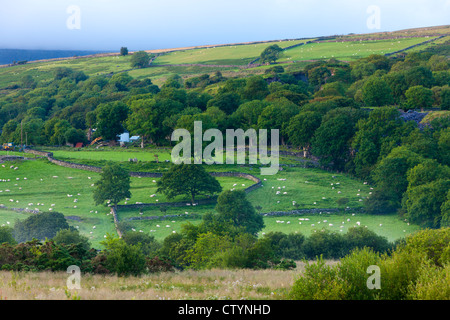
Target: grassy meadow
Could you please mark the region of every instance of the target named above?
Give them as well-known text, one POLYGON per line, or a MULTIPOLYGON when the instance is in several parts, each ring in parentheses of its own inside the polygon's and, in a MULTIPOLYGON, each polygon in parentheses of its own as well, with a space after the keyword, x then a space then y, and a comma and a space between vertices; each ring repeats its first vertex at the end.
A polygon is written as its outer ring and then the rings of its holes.
MULTIPOLYGON (((363 225, 392 241, 416 231, 418 227, 399 219, 397 215, 372 216, 361 214, 358 208, 362 207, 363 201, 372 192, 371 186, 346 175, 329 172, 317 168, 285 167, 274 176, 262 176, 257 168, 235 165, 206 166, 207 171, 239 171, 253 174, 262 180, 262 186, 248 194, 248 198, 261 214, 272 212, 287 212, 287 215, 264 216, 265 228, 260 232, 260 236, 272 231, 281 231, 287 233, 298 232, 307 236, 323 228, 338 232, 346 232, 349 228, 358 224, 363 225), (324 209, 316 213, 294 215, 290 212, 297 209, 314 209, 324 209), (344 205, 337 204, 340 198, 347 198, 348 202, 344 205), (327 212, 331 208, 340 208, 340 212, 327 212)), ((87 236, 94 247, 100 247, 106 233, 115 234, 113 218, 107 207, 94 205, 92 193, 95 183, 99 178, 99 174, 92 172, 61 167, 50 163, 43 158, 38 160, 7 162, 0 166, 0 203, 9 208, 27 208, 31 210, 62 212, 68 219, 69 224, 79 229, 82 234, 87 236)), ((157 240, 162 240, 173 232, 179 232, 185 223, 199 223, 203 214, 215 212, 214 205, 196 206, 187 205, 183 207, 167 207, 163 213, 159 206, 139 208, 120 208, 118 214, 119 220, 138 232, 151 233, 157 240)), ((155 171, 164 172, 169 166, 165 161, 170 159, 170 151, 163 149, 126 149, 105 147, 104 149, 84 149, 80 151, 64 148, 48 148, 56 158, 73 162, 103 165, 110 161, 118 162, 134 171, 155 171), (137 165, 129 162, 129 158, 136 158, 140 161, 137 165), (155 163, 155 154, 158 154, 159 163, 155 163)), ((155 191, 158 178, 147 178, 131 177, 131 198, 124 200, 119 204, 156 203, 175 201, 188 201, 182 195, 170 200, 155 191)), ((224 190, 233 189, 244 189, 254 183, 244 178, 230 177, 219 177, 218 179, 224 190)), ((32 213, 0 210, 0 225, 13 225, 15 220, 25 218, 32 213)), ((292 160, 283 156, 281 164, 292 160)))
POLYGON ((246 65, 253 60, 257 58, 265 48, 276 43, 279 47, 284 48, 301 43, 304 43, 314 39, 306 39, 304 40, 293 40, 243 45, 236 45, 212 47, 198 49, 178 51, 168 53, 156 58, 153 64, 157 65, 172 64, 201 64, 224 65, 246 65))
POLYGON ((332 41, 328 42, 312 43, 290 49, 285 51, 283 57, 278 61, 287 61, 292 60, 297 61, 306 60, 335 58, 340 60, 349 61, 354 60, 368 56, 372 54, 384 54, 397 51, 422 42, 429 40, 429 38, 424 37, 422 38, 415 38, 379 40, 351 41, 332 41))
MULTIPOLYGON (((215 72, 218 68, 211 66, 211 68, 194 66, 172 67, 159 67, 160 65, 177 64, 233 65, 237 67, 219 68, 225 76, 242 76, 242 73, 249 74, 264 72, 264 68, 259 67, 243 70, 238 67, 247 64, 258 57, 263 50, 269 45, 276 44, 283 48, 315 39, 307 39, 303 40, 288 40, 255 44, 233 45, 191 49, 187 50, 181 49, 163 54, 155 59, 151 68, 137 69, 132 70, 130 63, 131 55, 125 56, 113 56, 71 59, 46 62, 38 62, 4 68, 0 68, 0 89, 14 83, 18 83, 23 76, 30 75, 37 80, 51 80, 53 76, 53 70, 58 67, 67 67, 77 71, 82 71, 89 76, 95 76, 127 71, 133 78, 140 79, 150 77, 155 84, 160 85, 171 75, 177 74, 185 78, 196 75, 215 72)), ((334 58, 349 61, 373 54, 384 54, 400 50, 419 43, 432 39, 424 33, 423 37, 416 37, 387 40, 378 39, 374 40, 361 40, 357 38, 352 41, 338 41, 342 39, 353 39, 350 35, 334 41, 307 44, 284 51, 283 57, 278 61, 282 62, 303 61, 334 58)), ((448 37, 435 41, 440 42, 444 41, 448 37)), ((431 46, 431 43, 423 46, 431 46)))
MULTIPOLYGON (((63 213, 68 219, 69 224, 79 229, 81 233, 87 236, 93 245, 97 247, 107 233, 115 233, 113 218, 106 206, 95 206, 92 196, 92 191, 96 182, 99 178, 98 173, 61 167, 50 163, 46 160, 8 162, 0 166, 0 204, 10 208, 21 208, 36 211, 53 211, 63 213)), ((182 196, 169 200, 160 194, 153 196, 156 192, 156 184, 157 178, 143 178, 131 177, 131 189, 132 197, 127 201, 123 201, 119 204, 135 204, 136 202, 153 203, 185 200, 182 196)), ((19 213, 11 211, 0 210, 0 225, 13 225, 15 219, 24 219, 32 213, 19 213)), ((218 179, 224 189, 231 189, 235 183, 239 183, 238 188, 244 188, 243 184, 251 185, 249 180, 241 178, 219 177, 218 179)), ((139 216, 138 211, 135 216, 139 216)))
MULTIPOLYGON (((287 271, 277 270, 220 270, 216 269, 196 271, 192 270, 170 273, 158 273, 136 277, 125 277, 94 275, 86 274, 81 276, 80 289, 67 290, 67 282, 68 274, 64 272, 45 272, 33 273, 0 271, 0 300, 276 300, 285 299, 296 278, 304 269, 304 262, 298 262, 296 269, 287 271)), ((327 261, 328 265, 334 265, 336 261, 327 261)))

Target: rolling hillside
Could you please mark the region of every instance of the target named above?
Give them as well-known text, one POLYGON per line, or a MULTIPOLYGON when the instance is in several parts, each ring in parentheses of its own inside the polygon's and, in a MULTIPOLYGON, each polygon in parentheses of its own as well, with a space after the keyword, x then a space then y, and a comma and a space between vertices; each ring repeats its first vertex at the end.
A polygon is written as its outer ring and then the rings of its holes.
POLYGON ((157 56, 151 64, 151 68, 137 69, 133 70, 130 66, 131 55, 121 56, 117 53, 91 55, 86 57, 75 57, 43 60, 25 64, 12 66, 3 65, 0 69, 0 90, 12 85, 26 75, 30 75, 40 80, 47 80, 52 78, 52 70, 58 67, 69 67, 77 71, 83 71, 87 76, 108 75, 127 71, 133 77, 139 79, 150 77, 155 84, 161 84, 169 75, 178 74, 183 77, 188 77, 206 73, 212 73, 218 69, 228 76, 240 76, 244 74, 254 74, 263 73, 266 67, 256 64, 249 68, 248 64, 255 61, 266 46, 276 44, 286 50, 278 63, 289 63, 288 68, 302 67, 305 61, 317 60, 334 58, 345 61, 350 61, 373 54, 389 54, 400 51, 418 50, 448 41, 450 33, 450 26, 440 26, 379 33, 354 35, 321 37, 322 38, 280 40, 252 43, 223 44, 206 46, 155 50, 146 51, 157 56))

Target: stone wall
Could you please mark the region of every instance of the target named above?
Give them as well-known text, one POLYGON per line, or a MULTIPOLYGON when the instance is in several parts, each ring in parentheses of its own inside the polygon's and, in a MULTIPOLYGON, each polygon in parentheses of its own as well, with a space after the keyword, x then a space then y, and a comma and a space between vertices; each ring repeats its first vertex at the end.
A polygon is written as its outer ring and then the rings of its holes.
POLYGON ((261 213, 261 215, 266 216, 278 216, 295 215, 310 214, 329 213, 338 212, 343 210, 346 211, 354 212, 359 211, 364 211, 364 207, 360 207, 358 208, 348 208, 344 209, 334 208, 320 208, 302 209, 287 211, 278 211, 263 213, 261 213))

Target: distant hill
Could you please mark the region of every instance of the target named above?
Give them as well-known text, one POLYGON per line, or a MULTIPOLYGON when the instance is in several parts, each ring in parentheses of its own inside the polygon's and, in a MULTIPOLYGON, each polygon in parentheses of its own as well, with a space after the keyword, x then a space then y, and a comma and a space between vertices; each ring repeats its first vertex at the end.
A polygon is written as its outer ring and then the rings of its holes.
POLYGON ((105 51, 91 51, 69 50, 37 50, 15 49, 0 49, 0 65, 5 64, 10 64, 14 61, 30 61, 46 59, 59 58, 78 56, 82 56, 100 53, 102 53, 105 51))

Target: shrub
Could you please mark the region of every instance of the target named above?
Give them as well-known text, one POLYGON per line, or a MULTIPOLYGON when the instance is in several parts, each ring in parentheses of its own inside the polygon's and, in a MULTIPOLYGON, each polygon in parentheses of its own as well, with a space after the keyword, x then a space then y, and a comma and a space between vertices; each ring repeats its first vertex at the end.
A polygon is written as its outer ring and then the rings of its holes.
POLYGON ((13 236, 13 229, 10 227, 6 226, 2 226, 1 228, 0 226, 0 244, 4 243, 15 244, 16 242, 16 241, 13 236))
POLYGON ((288 295, 289 298, 295 300, 341 300, 345 298, 347 288, 343 282, 337 277, 337 269, 325 263, 322 257, 317 259, 316 263, 306 264, 304 274, 297 279, 288 295))
POLYGON ((416 283, 410 285, 408 289, 409 293, 407 298, 413 300, 448 300, 450 296, 450 265, 447 265, 443 268, 435 267, 437 266, 431 264, 427 264, 421 267, 416 283))
POLYGON ((379 254, 368 248, 363 248, 361 249, 356 249, 341 260, 338 269, 339 278, 344 282, 346 287, 347 287, 345 299, 350 300, 369 300, 373 299, 377 291, 368 289, 367 286, 367 281, 368 277, 367 268, 372 265, 377 265, 380 259, 379 254))
POLYGON ((335 232, 324 229, 323 230, 319 230, 309 236, 305 242, 303 246, 303 251, 307 259, 314 259, 319 256, 323 256, 323 258, 328 259, 335 259, 339 258, 343 256, 345 251, 345 245, 344 241, 343 236, 335 232))
POLYGON ((129 275, 138 276, 145 272, 146 264, 145 257, 139 246, 130 245, 121 239, 110 237, 112 236, 107 236, 106 240, 102 243, 106 249, 104 250, 105 258, 105 267, 110 271, 120 276, 127 276, 129 275))
POLYGON ((368 247, 372 249, 376 252, 384 252, 392 248, 392 246, 386 238, 378 235, 374 232, 362 226, 357 227, 353 227, 348 230, 346 234, 342 235, 349 252, 357 248, 361 249, 365 247, 368 247))
POLYGON ((53 238, 59 230, 64 229, 69 229, 69 226, 63 214, 56 212, 45 212, 32 215, 25 219, 21 221, 15 221, 14 232, 15 239, 19 242, 25 242, 35 238, 39 240, 43 240, 46 238, 53 238))
POLYGON ((386 300, 403 300, 407 298, 409 285, 416 282, 420 271, 421 266, 426 260, 422 252, 414 251, 410 252, 400 249, 395 250, 391 256, 383 256, 378 265, 380 269, 381 279, 381 290, 378 291, 377 299, 386 300))

